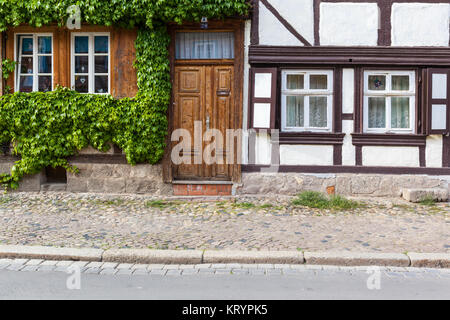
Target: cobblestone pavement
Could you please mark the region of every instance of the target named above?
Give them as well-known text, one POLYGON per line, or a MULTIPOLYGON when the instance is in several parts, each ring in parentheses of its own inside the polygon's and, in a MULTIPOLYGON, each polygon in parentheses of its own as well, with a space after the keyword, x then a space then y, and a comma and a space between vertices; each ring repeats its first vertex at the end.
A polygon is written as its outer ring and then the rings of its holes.
POLYGON ((395 199, 363 199, 364 207, 347 211, 320 210, 293 206, 291 198, 243 197, 218 201, 190 201, 173 198, 163 200, 144 196, 121 196, 86 194, 48 193, 12 193, 0 195, 0 244, 41 245, 64 247, 127 248, 177 249, 295 250, 323 251, 336 250, 347 250, 357 252, 450 252, 450 205, 446 203, 429 206, 412 204, 395 199))
POLYGON ((210 264, 188 265, 138 264, 122 264, 107 262, 61 261, 57 261, 34 259, 0 259, 0 270, 9 271, 34 272, 61 272, 72 273, 78 270, 82 273, 88 274, 111 275, 133 275, 140 276, 145 275, 168 276, 209 275, 256 275, 260 276, 293 275, 306 272, 313 275, 323 272, 332 273, 362 273, 375 270, 380 271, 382 275, 389 277, 402 278, 408 278, 412 277, 417 278, 428 276, 450 280, 450 269, 415 268, 395 267, 354 267, 332 266, 304 265, 249 264, 210 264))

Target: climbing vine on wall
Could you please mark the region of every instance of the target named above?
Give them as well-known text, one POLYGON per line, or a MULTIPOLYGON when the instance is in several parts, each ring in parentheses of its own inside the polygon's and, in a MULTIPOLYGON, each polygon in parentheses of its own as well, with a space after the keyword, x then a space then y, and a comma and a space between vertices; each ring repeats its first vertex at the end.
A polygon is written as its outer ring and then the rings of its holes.
MULTIPOLYGON (((135 65, 138 75, 138 95, 133 98, 115 99, 108 95, 81 94, 60 86, 51 92, 17 93, 0 96, 0 145, 13 142, 14 152, 22 157, 15 164, 9 174, 0 174, 0 182, 4 187, 17 188, 21 178, 28 174, 34 174, 49 166, 54 167, 61 166, 72 172, 78 170, 69 164, 67 158, 89 145, 101 151, 107 151, 111 141, 125 151, 129 164, 146 163, 155 164, 163 157, 168 124, 166 114, 171 94, 170 71, 168 47, 170 39, 165 26, 167 22, 199 21, 202 16, 214 18, 246 14, 249 8, 248 0, 90 0, 76 2, 67 0, 0 0, 0 31, 4 31, 9 27, 24 24, 39 27, 57 22, 62 27, 68 17, 67 8, 75 3, 80 7, 82 21, 91 24, 110 26, 137 27, 139 32, 136 42, 136 58, 135 65)), ((13 70, 9 61, 4 64, 8 69, 3 76, 8 77, 13 70)))

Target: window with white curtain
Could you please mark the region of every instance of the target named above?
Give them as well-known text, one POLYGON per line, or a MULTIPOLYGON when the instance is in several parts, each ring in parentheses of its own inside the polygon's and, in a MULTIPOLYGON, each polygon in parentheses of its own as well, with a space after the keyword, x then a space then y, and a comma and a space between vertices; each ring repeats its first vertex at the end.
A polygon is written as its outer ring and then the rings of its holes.
POLYGON ((110 92, 110 38, 109 33, 76 33, 72 35, 72 53, 71 57, 72 63, 72 88, 76 91, 82 93, 107 94, 110 92))
POLYGON ((17 92, 33 92, 38 91, 45 92, 53 90, 53 47, 52 40, 53 38, 51 34, 20 34, 16 36, 16 55, 18 63, 18 67, 16 69, 16 83, 15 87, 17 92))
POLYGON ((284 70, 282 73, 282 131, 288 132, 311 131, 322 131, 330 132, 332 128, 333 85, 333 70, 284 70))
POLYGON ((378 133, 414 133, 415 129, 415 96, 416 98, 415 71, 366 71, 364 74, 364 131, 378 133))
POLYGON ((180 32, 176 34, 176 59, 182 60, 217 59, 234 59, 234 32, 180 32))

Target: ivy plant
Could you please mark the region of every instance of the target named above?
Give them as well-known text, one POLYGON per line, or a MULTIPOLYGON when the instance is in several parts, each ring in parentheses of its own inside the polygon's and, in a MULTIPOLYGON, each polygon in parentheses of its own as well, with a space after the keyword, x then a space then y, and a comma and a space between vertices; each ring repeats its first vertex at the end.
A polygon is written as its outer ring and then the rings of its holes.
MULTIPOLYGON (((218 18, 247 14, 249 7, 248 0, 85 0, 81 1, 65 0, 0 0, 0 31, 23 24, 38 27, 54 23, 63 27, 69 17, 67 8, 75 3, 80 7, 82 21, 89 24, 130 28, 138 28, 139 32, 135 45, 136 49, 136 59, 134 63, 138 76, 138 94, 133 98, 115 99, 108 95, 79 94, 67 88, 58 87, 55 91, 44 93, 39 92, 6 94, 0 97, 0 145, 13 142, 15 154, 20 155, 20 160, 16 161, 9 174, 0 174, 0 183, 6 188, 17 188, 21 179, 26 175, 38 173, 45 167, 63 167, 72 172, 78 171, 68 163, 68 158, 89 145, 101 151, 107 151, 110 142, 114 143, 126 152, 127 161, 132 165, 139 163, 156 164, 163 156, 168 125, 166 114, 170 99, 171 91, 169 56, 168 49, 170 38, 165 25, 170 22, 200 21, 201 17, 218 18)), ((15 61, 2 61, 3 77, 7 77, 14 71, 15 61)))

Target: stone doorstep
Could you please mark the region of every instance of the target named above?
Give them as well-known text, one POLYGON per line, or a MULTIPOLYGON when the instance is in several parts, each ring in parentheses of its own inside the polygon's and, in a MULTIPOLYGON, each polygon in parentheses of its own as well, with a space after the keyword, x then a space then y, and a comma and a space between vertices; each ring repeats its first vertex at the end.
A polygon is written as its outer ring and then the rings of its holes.
POLYGON ((446 202, 449 197, 449 193, 447 189, 441 188, 405 188, 402 192, 402 197, 406 200, 410 202, 416 203, 420 202, 426 198, 429 197, 436 201, 441 202, 446 202))
POLYGON ((232 194, 233 183, 228 181, 191 181, 193 182, 185 181, 173 181, 173 192, 175 196, 231 196, 232 194))

